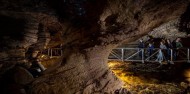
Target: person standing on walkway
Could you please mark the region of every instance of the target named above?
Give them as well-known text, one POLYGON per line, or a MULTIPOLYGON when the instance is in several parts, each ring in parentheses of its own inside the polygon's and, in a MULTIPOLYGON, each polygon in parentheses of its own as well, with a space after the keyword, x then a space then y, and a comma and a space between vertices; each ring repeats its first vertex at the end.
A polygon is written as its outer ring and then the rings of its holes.
POLYGON ((138 46, 139 50, 138 48, 139 54, 140 59, 142 59, 143 51, 142 51, 145 46, 144 47, 144 43, 142 39, 140 39, 139 42, 138 46))
POLYGON ((156 61, 159 61, 160 64, 162 64, 162 62, 165 58, 164 53, 163 51, 167 49, 167 48, 163 42, 161 40, 160 45, 160 47, 157 57, 156 61))
POLYGON ((167 52, 166 59, 168 63, 170 62, 171 58, 171 51, 173 48, 173 46, 169 38, 168 40, 167 38, 166 42, 167 52))
POLYGON ((152 54, 154 49, 154 45, 150 42, 148 45, 147 51, 148 53, 148 58, 151 59, 151 57, 150 57, 152 54))
POLYGON ((177 38, 176 41, 176 59, 179 59, 179 51, 183 46, 181 42, 181 38, 177 38))
POLYGON ((176 59, 176 39, 172 41, 173 50, 172 48, 173 52, 173 55, 172 53, 174 62, 176 59))

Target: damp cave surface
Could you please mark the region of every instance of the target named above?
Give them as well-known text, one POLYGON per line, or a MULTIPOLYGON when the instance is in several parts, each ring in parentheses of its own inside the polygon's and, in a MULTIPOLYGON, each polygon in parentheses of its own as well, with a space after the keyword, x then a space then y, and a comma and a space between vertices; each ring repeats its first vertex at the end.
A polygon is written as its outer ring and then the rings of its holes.
MULTIPOLYGON (((0 0, 0 94, 115 94, 119 90, 120 94, 185 94, 190 92, 189 85, 189 80, 190 74, 189 63, 183 62, 178 62, 174 64, 168 64, 165 62, 161 65, 155 62, 154 63, 146 62, 144 64, 137 62, 128 62, 108 61, 110 52, 120 44, 133 42, 153 31, 153 36, 163 38, 168 36, 171 38, 180 37, 184 40, 181 42, 190 42, 182 38, 184 37, 188 37, 189 29, 190 4, 189 0, 58 0, 54 1, 50 0, 20 0, 16 1, 10 0, 0 0)), ((188 44, 184 44, 184 47, 189 47, 188 44)))
MULTIPOLYGON (((134 61, 136 60, 140 60, 142 59, 138 56, 139 54, 134 55, 132 59, 131 60, 133 61, 122 61, 121 59, 113 60, 110 59, 108 62, 109 67, 115 75, 125 83, 123 87, 125 87, 129 92, 133 94, 137 94, 140 92, 144 92, 146 94, 174 94, 185 94, 188 92, 189 82, 189 74, 190 64, 186 58, 188 53, 184 55, 187 50, 183 50, 179 55, 178 59, 174 62, 174 64, 169 63, 165 58, 161 65, 157 60, 156 62, 157 55, 153 56, 152 59, 143 63, 140 61, 134 61), (185 61, 181 61, 179 60, 184 60, 185 58, 185 61)), ((131 44, 123 44, 117 48, 115 49, 124 48, 129 48, 129 50, 124 51, 124 56, 126 54, 129 58, 131 55, 129 55, 132 49, 130 48, 138 49, 137 46, 139 44, 135 44, 133 43, 131 44)), ((181 38, 181 41, 183 45, 184 49, 189 49, 189 37, 185 37, 187 38, 181 38)), ((159 47, 158 42, 163 40, 161 39, 163 38, 154 38, 153 40, 155 45, 155 49, 159 47)), ((119 55, 118 50, 113 51, 119 55)), ((147 54, 145 51, 145 58, 147 57, 146 54, 147 54)), ((136 52, 133 52, 132 56, 133 54, 136 52)), ((167 54, 166 52, 165 55, 167 54)))

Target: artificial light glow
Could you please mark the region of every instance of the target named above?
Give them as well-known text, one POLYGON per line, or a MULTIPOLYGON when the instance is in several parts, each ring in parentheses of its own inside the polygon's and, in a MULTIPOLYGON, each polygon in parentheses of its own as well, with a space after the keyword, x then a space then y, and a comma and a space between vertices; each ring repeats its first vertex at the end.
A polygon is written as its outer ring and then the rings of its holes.
POLYGON ((46 55, 42 55, 41 58, 44 58, 45 56, 46 55))
POLYGON ((121 67, 125 65, 124 64, 123 62, 114 61, 110 61, 112 62, 108 62, 109 69, 110 67, 111 69, 115 74, 118 78, 125 82, 129 84, 137 84, 144 83, 144 82, 140 77, 136 76, 134 76, 132 72, 127 72, 125 71, 125 67, 121 67))

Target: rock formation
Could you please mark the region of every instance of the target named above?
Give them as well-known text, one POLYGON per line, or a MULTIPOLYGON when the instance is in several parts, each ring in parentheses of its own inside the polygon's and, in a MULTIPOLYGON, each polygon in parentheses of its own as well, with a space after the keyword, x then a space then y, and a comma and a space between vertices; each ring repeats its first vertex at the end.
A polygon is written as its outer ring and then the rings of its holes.
MULTIPOLYGON (((6 74, 17 66, 24 66, 27 70, 27 65, 29 65, 30 57, 33 53, 29 50, 36 51, 42 51, 42 50, 62 45, 63 54, 61 62, 57 66, 46 72, 41 76, 32 80, 31 82, 26 85, 22 85, 18 88, 16 90, 23 93, 23 87, 27 94, 113 94, 115 90, 122 87, 122 82, 117 78, 114 75, 108 67, 107 60, 110 51, 118 45, 124 42, 131 42, 146 34, 155 28, 166 22, 179 18, 182 13, 184 13, 189 2, 188 0, 58 0, 54 1, 48 0, 24 0, 26 1, 0 0, 0 20, 1 34, 0 47, 1 45, 0 54, 1 61, 0 66, 0 82, 3 82, 6 78, 6 74)), ((11 79, 8 79, 9 83, 0 84, 5 94, 9 93, 9 89, 3 89, 4 85, 21 85, 16 83, 16 82, 26 78, 25 77, 21 77, 15 81, 11 79)))

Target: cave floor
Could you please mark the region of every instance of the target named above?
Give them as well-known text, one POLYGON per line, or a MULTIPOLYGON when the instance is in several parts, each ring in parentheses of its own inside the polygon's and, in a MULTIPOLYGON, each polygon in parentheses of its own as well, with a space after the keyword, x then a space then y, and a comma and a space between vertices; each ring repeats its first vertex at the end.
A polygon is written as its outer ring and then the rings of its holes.
POLYGON ((180 62, 179 64, 179 62, 172 65, 165 62, 161 65, 158 63, 153 63, 147 62, 143 64, 144 63, 130 62, 110 61, 109 60, 108 65, 109 67, 117 77, 125 82, 124 86, 123 87, 127 89, 131 94, 190 94, 189 84, 190 74, 190 63, 180 62))

